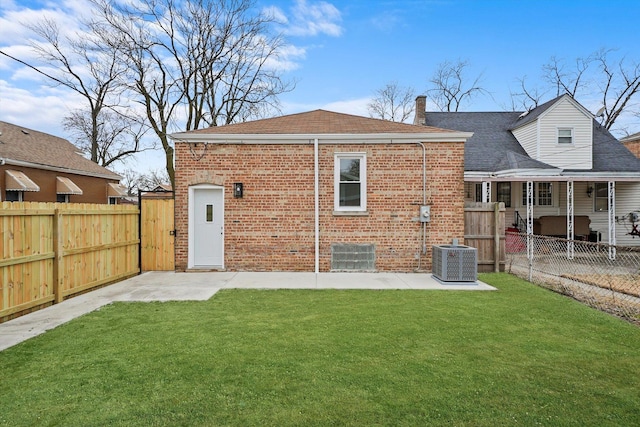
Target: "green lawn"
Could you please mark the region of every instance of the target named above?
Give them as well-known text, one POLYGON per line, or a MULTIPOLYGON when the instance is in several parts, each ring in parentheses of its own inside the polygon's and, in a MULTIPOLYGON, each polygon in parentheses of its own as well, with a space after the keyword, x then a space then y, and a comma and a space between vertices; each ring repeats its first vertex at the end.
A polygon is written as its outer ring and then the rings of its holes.
POLYGON ((460 425, 480 426, 523 425, 628 426, 640 424, 640 328, 508 275, 482 275, 481 279, 499 288, 498 292, 311 290, 224 290, 206 302, 116 303, 0 353, 0 425, 14 426, 179 425, 191 426, 376 425, 460 425))

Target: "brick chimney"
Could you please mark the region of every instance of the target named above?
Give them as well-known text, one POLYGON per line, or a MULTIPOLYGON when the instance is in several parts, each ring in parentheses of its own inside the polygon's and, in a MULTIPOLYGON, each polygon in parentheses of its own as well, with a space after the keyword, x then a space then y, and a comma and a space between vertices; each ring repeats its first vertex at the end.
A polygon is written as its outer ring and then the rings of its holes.
POLYGON ((426 96, 422 95, 416 97, 415 104, 415 113, 414 120, 413 124, 418 125, 424 125, 426 120, 426 96))

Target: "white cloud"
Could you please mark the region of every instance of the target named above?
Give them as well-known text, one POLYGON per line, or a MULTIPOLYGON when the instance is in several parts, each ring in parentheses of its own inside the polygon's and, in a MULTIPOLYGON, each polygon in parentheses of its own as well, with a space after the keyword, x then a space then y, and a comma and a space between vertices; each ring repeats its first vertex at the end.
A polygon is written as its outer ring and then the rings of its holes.
POLYGON ((39 87, 35 86, 28 89, 18 88, 0 79, 0 119, 5 121, 41 131, 64 137, 64 132, 62 126, 62 119, 70 110, 83 106, 81 99, 65 90, 59 88, 39 87))
POLYGON ((273 56, 268 59, 265 66, 270 69, 282 71, 291 71, 297 69, 300 65, 298 61, 304 59, 306 56, 306 49, 292 45, 284 45, 277 51, 277 56, 273 56))
POLYGON ((355 115, 367 117, 369 116, 367 106, 371 101, 371 97, 367 97, 361 98, 347 100, 343 100, 331 102, 320 107, 321 109, 338 112, 355 115))
POLYGON ((283 102, 282 109, 283 114, 292 114, 320 109, 348 114, 356 115, 365 117, 369 117, 367 106, 371 101, 371 97, 364 97, 366 98, 361 98, 342 100, 322 104, 308 103, 299 103, 283 102))
POLYGON ((340 36, 343 31, 341 24, 342 19, 340 11, 333 5, 324 1, 314 2, 307 2, 307 0, 296 0, 295 4, 291 9, 291 18, 287 19, 286 15, 279 9, 272 6, 269 10, 277 20, 287 26, 284 30, 285 34, 296 36, 315 36, 321 34, 325 34, 331 36, 340 36))

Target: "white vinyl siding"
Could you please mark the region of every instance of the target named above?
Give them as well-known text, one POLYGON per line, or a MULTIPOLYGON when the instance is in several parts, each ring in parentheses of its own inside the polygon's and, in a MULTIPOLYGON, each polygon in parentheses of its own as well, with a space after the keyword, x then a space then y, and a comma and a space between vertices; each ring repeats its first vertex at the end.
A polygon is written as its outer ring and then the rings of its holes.
MULTIPOLYGON (((616 182, 616 189, 615 198, 616 202, 615 211, 615 216, 619 218, 618 222, 615 224, 616 230, 616 244, 620 246, 638 246, 640 237, 627 234, 632 231, 632 223, 629 221, 628 214, 632 212, 636 212, 640 211, 640 205, 638 201, 640 198, 640 183, 632 182, 616 182)), ((590 215, 591 221, 591 228, 601 233, 603 242, 608 242, 608 212, 604 211, 598 212, 593 212, 593 205, 591 202, 590 207, 592 211, 590 215)))
POLYGON ((556 167, 567 169, 592 169, 592 118, 586 115, 567 99, 563 99, 538 118, 539 124, 539 141, 540 147, 538 160, 556 167), (572 129, 572 144, 558 143, 559 130, 572 129))
POLYGON ((534 159, 537 159, 538 154, 537 139, 537 121, 534 121, 520 128, 514 129, 512 133, 529 156, 534 159))
MULTIPOLYGON (((640 211, 640 183, 632 182, 616 182, 616 201, 615 214, 619 219, 616 225, 616 241, 618 246, 638 246, 640 242, 640 237, 627 234, 632 230, 632 225, 628 219, 628 213, 640 211)), ((601 241, 605 243, 608 241, 608 211, 594 212, 594 197, 587 197, 587 190, 589 186, 594 186, 594 182, 574 182, 574 216, 583 215, 590 218, 590 230, 600 233, 601 241)), ((554 201, 558 201, 556 206, 534 206, 534 218, 549 215, 555 215, 566 216, 567 211, 566 200, 567 187, 566 182, 554 182, 554 201)), ((514 211, 518 211, 521 217, 526 218, 526 206, 517 206, 506 211, 506 223, 509 227, 514 221, 515 215, 514 211)), ((516 188, 520 188, 519 184, 516 188)))

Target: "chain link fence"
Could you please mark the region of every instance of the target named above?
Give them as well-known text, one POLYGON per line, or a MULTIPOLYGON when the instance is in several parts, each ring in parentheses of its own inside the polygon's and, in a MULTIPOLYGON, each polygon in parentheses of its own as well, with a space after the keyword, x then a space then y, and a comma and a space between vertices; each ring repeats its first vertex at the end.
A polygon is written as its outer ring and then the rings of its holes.
POLYGON ((640 325, 640 248, 613 246, 606 244, 576 241, 519 233, 506 232, 506 271, 549 289, 571 297, 590 306, 615 315, 640 325))

